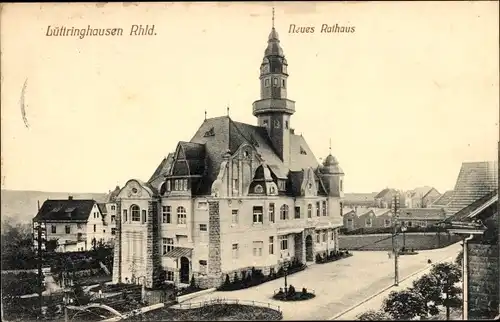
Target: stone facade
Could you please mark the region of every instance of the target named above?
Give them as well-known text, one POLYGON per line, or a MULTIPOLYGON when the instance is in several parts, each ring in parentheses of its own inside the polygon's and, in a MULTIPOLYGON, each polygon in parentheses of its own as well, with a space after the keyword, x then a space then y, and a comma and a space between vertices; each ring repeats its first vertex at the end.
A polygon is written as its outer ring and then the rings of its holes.
POLYGON ((498 245, 493 245, 470 243, 468 246, 468 303, 469 319, 490 319, 494 317, 498 314, 499 293, 499 252, 498 245))
POLYGON ((221 277, 221 243, 220 226, 220 222, 219 201, 208 201, 209 209, 209 244, 208 267, 208 276, 206 280, 210 280, 210 282, 220 281, 221 277))

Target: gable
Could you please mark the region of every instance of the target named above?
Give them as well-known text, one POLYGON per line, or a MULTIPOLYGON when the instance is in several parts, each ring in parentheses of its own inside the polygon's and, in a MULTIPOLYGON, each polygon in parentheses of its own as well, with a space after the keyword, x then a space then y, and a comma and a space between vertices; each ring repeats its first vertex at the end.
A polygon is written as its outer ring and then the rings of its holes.
POLYGON ((126 184, 121 190, 117 197, 120 199, 148 199, 152 197, 156 194, 156 190, 148 184, 136 179, 130 179, 126 184))

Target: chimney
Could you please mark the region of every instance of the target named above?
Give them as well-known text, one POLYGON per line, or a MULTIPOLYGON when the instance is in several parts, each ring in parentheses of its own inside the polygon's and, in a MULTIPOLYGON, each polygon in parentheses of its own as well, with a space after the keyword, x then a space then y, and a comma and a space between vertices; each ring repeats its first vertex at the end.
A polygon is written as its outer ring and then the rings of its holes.
POLYGON ((69 197, 68 195, 68 200, 73 200, 73 196, 71 194, 69 197))

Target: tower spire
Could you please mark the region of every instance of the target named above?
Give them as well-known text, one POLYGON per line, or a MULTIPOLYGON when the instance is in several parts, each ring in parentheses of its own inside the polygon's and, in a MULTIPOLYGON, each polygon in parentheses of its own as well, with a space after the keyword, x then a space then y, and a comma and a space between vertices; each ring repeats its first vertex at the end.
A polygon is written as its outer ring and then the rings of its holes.
POLYGON ((229 113, 230 109, 229 104, 227 104, 227 116, 229 116, 229 113))
POLYGON ((272 29, 276 28, 275 27, 275 9, 273 5, 272 10, 272 29))
POLYGON ((331 155, 332 146, 331 145, 331 137, 329 140, 329 154, 331 155))
POLYGON ((204 112, 205 117, 205 121, 207 118, 207 112, 206 108, 204 112))

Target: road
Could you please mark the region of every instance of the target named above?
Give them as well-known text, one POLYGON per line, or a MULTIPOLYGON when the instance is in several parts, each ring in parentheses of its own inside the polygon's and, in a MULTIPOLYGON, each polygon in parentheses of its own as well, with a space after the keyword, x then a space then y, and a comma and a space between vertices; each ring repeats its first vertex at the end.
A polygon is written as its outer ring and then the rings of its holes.
MULTIPOLYGON (((330 319, 392 285, 394 280, 394 259, 389 257, 386 251, 357 251, 352 257, 329 263, 312 265, 305 270, 288 277, 288 284, 294 286, 296 290, 300 290, 304 287, 315 290, 316 298, 302 302, 282 302, 271 299, 275 290, 284 286, 284 279, 282 278, 247 289, 229 292, 223 292, 219 291, 192 299, 192 303, 218 298, 234 299, 265 302, 280 306, 285 320, 321 320, 330 319)), ((418 255, 400 256, 400 279, 420 271, 432 265, 427 263, 428 259, 434 262, 456 257, 461 248, 458 242, 445 248, 424 251, 420 251, 418 255)))

